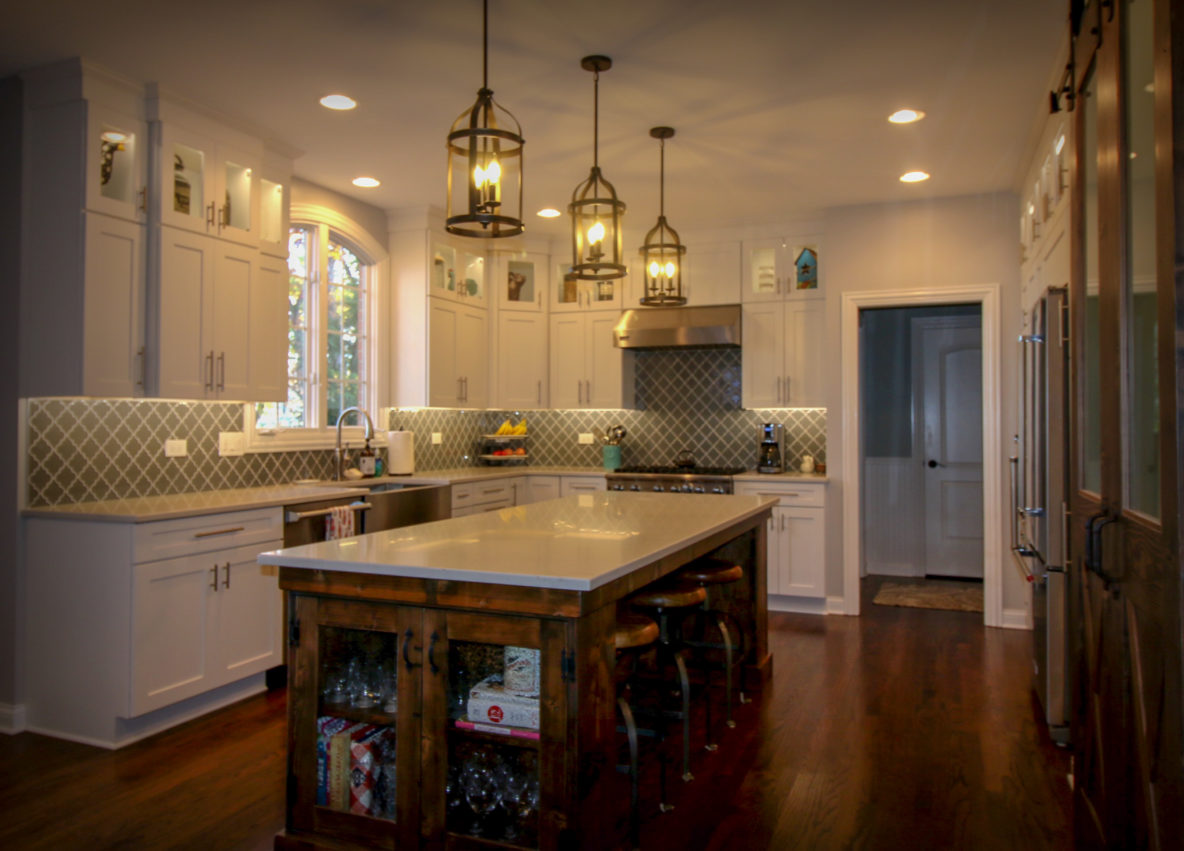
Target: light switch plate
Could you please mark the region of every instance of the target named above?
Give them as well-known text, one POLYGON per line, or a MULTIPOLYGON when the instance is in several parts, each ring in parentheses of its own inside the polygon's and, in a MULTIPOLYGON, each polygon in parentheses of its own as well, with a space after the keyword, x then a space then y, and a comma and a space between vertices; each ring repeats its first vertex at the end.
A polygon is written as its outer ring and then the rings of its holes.
POLYGON ((187 443, 187 439, 182 438, 180 439, 166 439, 164 446, 164 451, 165 457, 184 457, 188 455, 187 443))
POLYGON ((594 435, 591 433, 579 433, 578 438, 578 443, 581 445, 590 445, 594 443, 594 435))
POLYGON ((433 432, 431 435, 431 445, 442 445, 442 432, 433 432))
POLYGON ((244 454, 245 448, 245 435, 241 432, 219 432, 219 455, 224 457, 231 456, 240 456, 244 454))

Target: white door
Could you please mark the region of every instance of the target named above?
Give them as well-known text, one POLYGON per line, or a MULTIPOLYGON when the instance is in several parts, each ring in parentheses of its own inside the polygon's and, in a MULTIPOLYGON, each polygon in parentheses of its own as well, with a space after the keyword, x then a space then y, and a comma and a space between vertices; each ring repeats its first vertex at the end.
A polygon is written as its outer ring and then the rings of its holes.
POLYGON ((249 360, 251 400, 283 402, 287 400, 288 304, 288 269, 284 260, 260 255, 250 295, 250 320, 249 360))
POLYGON ((214 351, 214 378, 216 395, 221 399, 249 400, 253 398, 249 384, 249 356, 251 328, 250 315, 251 294, 256 267, 256 252, 239 246, 217 240, 215 245, 212 334, 207 343, 214 351))
POLYGON ((87 394, 102 396, 122 396, 143 395, 142 331, 143 267, 143 225, 94 213, 86 213, 85 319, 83 324, 85 336, 84 388, 87 394))
POLYGON ((783 338, 784 321, 783 306, 780 302, 745 304, 742 309, 743 348, 742 353, 742 403, 744 408, 773 408, 785 406, 783 365, 785 356, 783 338))
MULTIPOLYGON (((211 673, 218 683, 232 682, 283 663, 280 621, 282 609, 282 593, 279 589, 276 568, 259 565, 256 560, 258 553, 269 546, 251 545, 209 554, 217 562, 218 591, 210 598, 210 633, 218 648, 211 666, 211 673)), ((282 546, 277 540, 272 546, 282 546)))
POLYGON ((209 315, 207 307, 213 282, 213 264, 212 251, 215 241, 207 237, 171 227, 161 227, 161 264, 159 290, 159 322, 157 395, 166 398, 201 399, 213 396, 213 359, 207 342, 209 315))
POLYGON ((824 405, 822 389, 822 359, 824 351, 825 301, 818 299, 803 299, 785 303, 785 372, 783 388, 784 404, 796 406, 820 406, 824 405))
POLYGON ((443 299, 429 298, 429 405, 435 407, 456 407, 460 402, 461 392, 457 361, 458 305, 443 299))
POLYGON ((538 313, 506 313, 499 315, 497 354, 498 384, 496 405, 502 408, 515 409, 542 407, 547 373, 547 317, 538 313))
POLYGON ((565 409, 584 407, 584 391, 585 317, 576 313, 552 315, 550 327, 550 399, 552 408, 565 409))
POLYGON ((488 391, 490 370, 488 344, 488 323, 485 309, 466 305, 459 308, 457 312, 457 344, 456 367, 458 373, 462 378, 462 402, 466 407, 483 408, 487 406, 489 397, 488 391))
POLYGON ((919 372, 918 416, 920 445, 914 455, 917 464, 924 464, 925 520, 925 575, 983 578, 983 553, 981 329, 978 317, 938 317, 913 321, 914 358, 919 372))
POLYGON ((593 408, 622 408, 623 376, 623 352, 613 344, 613 330, 621 315, 617 311, 591 313, 587 315, 586 349, 587 381, 585 388, 585 406, 593 408))

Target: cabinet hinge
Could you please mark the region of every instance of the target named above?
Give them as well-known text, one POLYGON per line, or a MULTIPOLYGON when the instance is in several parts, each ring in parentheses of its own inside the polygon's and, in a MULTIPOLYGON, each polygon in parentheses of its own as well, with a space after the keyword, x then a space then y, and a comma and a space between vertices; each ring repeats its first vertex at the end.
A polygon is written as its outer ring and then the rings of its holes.
POLYGON ((561 678, 563 682, 574 682, 576 677, 576 661, 574 652, 564 649, 561 653, 561 678))
POLYGON ((300 624, 298 618, 293 616, 289 618, 288 639, 289 646, 294 647, 298 646, 300 638, 300 624))

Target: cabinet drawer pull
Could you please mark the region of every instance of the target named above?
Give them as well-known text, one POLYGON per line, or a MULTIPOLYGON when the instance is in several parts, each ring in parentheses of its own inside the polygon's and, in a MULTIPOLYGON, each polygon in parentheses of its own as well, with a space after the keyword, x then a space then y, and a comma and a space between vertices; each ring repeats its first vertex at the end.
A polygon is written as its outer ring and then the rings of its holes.
POLYGON ((146 186, 140 189, 137 194, 139 199, 139 202, 137 206, 140 211, 146 213, 147 211, 147 190, 146 186))
POLYGON ((194 533, 193 537, 196 539, 233 533, 236 532, 244 531, 246 527, 238 526, 213 531, 194 533))
POLYGON ((215 211, 215 206, 214 202, 210 202, 207 206, 206 211, 206 222, 207 228, 213 227, 215 223, 214 219, 215 211))
POLYGON ((229 560, 224 566, 225 571, 225 575, 223 587, 225 589, 229 589, 230 585, 231 562, 230 564, 229 560))
POLYGON ((430 642, 428 652, 428 660, 430 669, 432 674, 435 675, 439 673, 439 668, 434 658, 434 651, 439 638, 438 632, 434 631, 433 632, 430 637, 430 642))
POLYGON ((207 378, 205 382, 205 389, 212 392, 214 388, 214 353, 212 349, 206 357, 206 370, 207 378))
POLYGON ((218 576, 217 574, 219 566, 216 564, 210 568, 211 576, 211 582, 209 587, 217 593, 218 587, 218 576))
POLYGON ((501 492, 505 490, 504 486, 502 487, 498 487, 485 489, 481 492, 486 495, 491 494, 495 494, 501 492))
MULTIPOLYGON (((418 664, 411 661, 408 652, 408 648, 414 635, 412 630, 409 628, 405 631, 402 652, 406 670, 410 671, 419 666, 418 664)), ((421 647, 416 649, 422 649, 421 647)))
POLYGON ((225 363, 225 352, 221 352, 218 357, 219 365, 219 372, 218 391, 225 391, 225 374, 226 370, 225 363))
POLYGON ((137 352, 137 356, 139 364, 138 373, 139 376, 135 382, 136 386, 144 387, 146 378, 146 347, 140 346, 137 352))

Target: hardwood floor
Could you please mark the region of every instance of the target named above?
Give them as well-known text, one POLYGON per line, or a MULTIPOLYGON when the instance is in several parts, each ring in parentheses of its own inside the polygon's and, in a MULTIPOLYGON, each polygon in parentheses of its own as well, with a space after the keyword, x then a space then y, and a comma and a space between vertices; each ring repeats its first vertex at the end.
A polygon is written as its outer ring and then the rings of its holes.
MULTIPOLYGON (((769 621, 776 670, 770 690, 737 713, 738 728, 724 738, 718 753, 697 752, 694 783, 672 782, 673 812, 650 818, 643 831, 643 848, 748 849, 772 848, 1051 849, 1072 847, 1068 753, 1053 746, 1038 723, 1030 680, 1029 632, 984 629, 979 614, 874 606, 865 587, 863 616, 855 618, 774 614, 769 621)), ((262 695, 114 753, 30 734, 0 737, 0 848, 136 848, 265 849, 283 823, 285 694, 281 691, 262 695)), ((653 810, 655 790, 647 783, 646 806, 653 810)))

